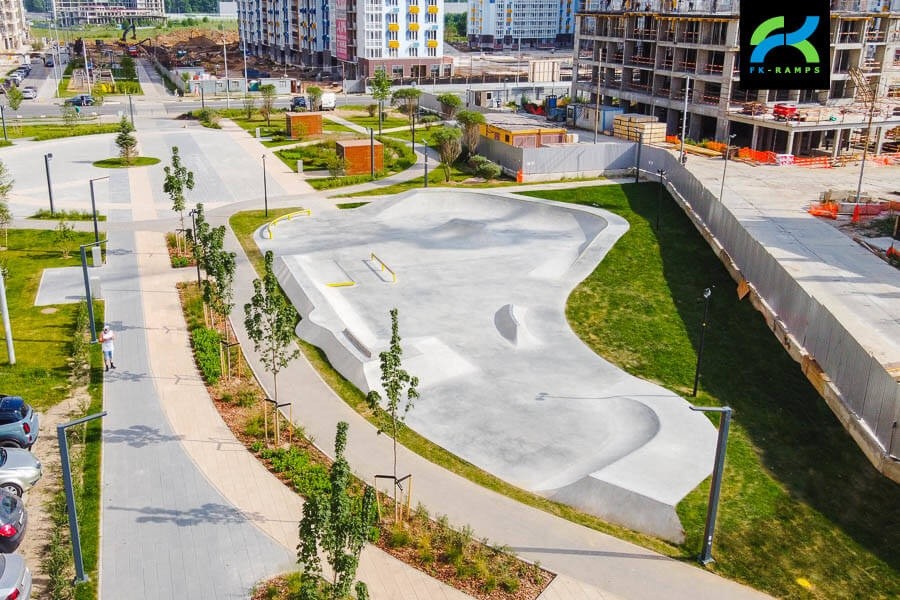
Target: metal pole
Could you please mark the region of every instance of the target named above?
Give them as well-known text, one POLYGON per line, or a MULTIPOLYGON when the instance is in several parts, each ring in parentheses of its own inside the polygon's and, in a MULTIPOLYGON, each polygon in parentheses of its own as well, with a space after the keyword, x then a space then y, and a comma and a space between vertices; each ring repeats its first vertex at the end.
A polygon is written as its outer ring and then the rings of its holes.
POLYGON ((690 86, 690 77, 687 77, 685 83, 685 93, 682 123, 679 161, 684 164, 684 160, 685 152, 684 148, 685 146, 687 115, 690 86))
POLYGON ((639 138, 638 142, 635 172, 635 183, 639 183, 640 171, 641 157, 643 142, 643 130, 639 134, 639 138))
MULTIPOLYGON (((720 190, 719 201, 722 202, 724 197, 724 191, 725 179, 728 161, 730 152, 731 142, 737 134, 729 134, 726 138, 727 142, 725 152, 725 162, 723 168, 723 172, 720 190)), ((729 131, 730 129, 730 122, 729 124, 729 131)))
POLYGON ((96 206, 95 200, 94 183, 94 179, 89 180, 90 186, 92 213, 93 225, 95 237, 95 242, 99 242, 99 237, 96 206))
MULTIPOLYGON (((370 175, 373 180, 375 177, 375 173, 374 138, 374 130, 371 128, 369 128, 370 138, 370 175)), ((379 132, 380 130, 380 122, 379 124, 379 132)))
POLYGON ((600 103, 601 97, 599 87, 599 79, 598 81, 598 86, 596 94, 595 117, 594 138, 593 142, 596 144, 598 140, 598 133, 600 118, 600 103))
POLYGON ((428 186, 428 148, 427 141, 423 138, 422 143, 424 154, 424 187, 427 188, 428 186))
POLYGON ((418 110, 418 100, 416 103, 416 107, 412 116, 411 115, 412 122, 411 126, 412 148, 414 154, 415 152, 415 122, 418 110))
POLYGON ((719 500, 725 459, 727 447, 727 440, 733 411, 731 407, 698 407, 690 406, 691 410, 706 412, 721 412, 717 441, 716 454, 708 503, 707 516, 704 532, 703 547, 698 559, 701 564, 706 565, 713 561, 711 553, 719 500))
POLYGON ((74 494, 66 435, 66 428, 100 418, 109 414, 105 411, 66 423, 57 426, 58 445, 60 450, 61 464, 66 501, 71 540, 76 572, 75 582, 83 582, 89 580, 84 571, 77 517, 77 511, 74 494))
POLYGON ((132 95, 128 94, 129 109, 130 117, 132 128, 134 128, 134 111, 133 106, 132 95))
POLYGON ((2 313, 2 317, 6 341, 8 356, 10 365, 16 364, 15 351, 14 352, 13 337, 9 316, 4 277, 2 269, 0 269, 0 313, 2 313))
POLYGON ((51 152, 44 155, 46 176, 47 182, 51 216, 55 215, 54 214, 54 208, 52 187, 51 180, 49 164, 53 156, 51 152))
POLYGON ((875 107, 873 98, 873 102, 870 107, 862 159, 860 170, 859 178, 855 202, 859 203, 860 201, 864 170, 867 156, 869 143, 869 138, 871 134, 871 130, 875 107))
POLYGON ((80 246, 80 250, 85 290, 85 296, 87 304, 88 313, 91 332, 91 342, 96 343, 97 339, 96 332, 96 328, 94 320, 90 282, 88 274, 86 254, 85 248, 92 244, 80 246))
POLYGON ((267 188, 266 165, 265 161, 266 157, 264 153, 262 156, 263 177, 264 197, 264 209, 265 217, 268 217, 268 207, 267 188))
POLYGON ((230 110, 230 94, 228 76, 227 53, 226 41, 223 35, 223 48, 224 70, 225 80, 226 102, 226 108, 230 110))
MULTIPOLYGON (((192 221, 192 229, 193 243, 197 248, 198 241, 195 216, 197 215, 197 209, 193 209, 188 213, 191 217, 192 221)), ((200 262, 195 255, 195 262, 197 273, 198 290, 200 288, 201 284, 200 262)))
POLYGON ((200 93, 201 97, 201 109, 205 111, 205 90, 203 85, 203 81, 200 81, 199 84, 200 93))
POLYGON ((664 186, 663 178, 665 177, 666 171, 662 169, 658 169, 657 172, 659 177, 658 188, 658 202, 656 218, 656 228, 657 234, 660 230, 660 221, 662 206, 662 194, 664 186))
POLYGON ((5 118, 5 106, 0 103, 0 120, 2 120, 2 125, 4 140, 8 142, 8 138, 6 125, 5 118))
POLYGON ((700 340, 692 393, 692 397, 696 397, 697 393, 703 354, 705 343, 705 335, 708 324, 708 316, 711 294, 711 288, 706 288, 703 293, 704 301, 704 311, 701 325, 700 340))

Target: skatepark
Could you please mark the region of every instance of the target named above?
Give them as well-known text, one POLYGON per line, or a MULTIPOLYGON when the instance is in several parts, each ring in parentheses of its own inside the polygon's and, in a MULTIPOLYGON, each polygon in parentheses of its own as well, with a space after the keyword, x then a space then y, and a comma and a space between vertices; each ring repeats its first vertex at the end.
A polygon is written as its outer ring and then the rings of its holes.
POLYGON ((379 355, 391 339, 389 309, 398 308, 404 368, 420 379, 419 398, 406 420, 410 427, 446 449, 510 483, 642 531, 679 541, 683 534, 674 506, 711 472, 717 432, 709 420, 672 392, 631 376, 596 355, 574 335, 565 318, 565 302, 572 289, 592 271, 627 228, 625 220, 597 208, 559 204, 500 193, 414 192, 354 209, 282 219, 256 233, 260 248, 275 252, 278 279, 302 317, 297 334, 325 350, 332 364, 361 390, 380 389, 379 355))

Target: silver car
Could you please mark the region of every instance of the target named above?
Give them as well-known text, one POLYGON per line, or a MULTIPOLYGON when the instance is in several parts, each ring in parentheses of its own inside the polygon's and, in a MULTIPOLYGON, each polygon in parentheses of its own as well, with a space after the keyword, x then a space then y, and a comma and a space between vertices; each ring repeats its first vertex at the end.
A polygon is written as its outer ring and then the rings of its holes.
POLYGON ((42 467, 40 462, 27 450, 15 448, 0 448, 0 488, 16 496, 20 497, 34 485, 42 477, 42 467))
POLYGON ((18 554, 0 554, 0 598, 14 598, 17 600, 30 600, 32 585, 32 575, 26 564, 24 559, 18 554))
POLYGON ((21 89, 23 99, 37 99, 38 95, 36 87, 31 86, 27 86, 21 89))

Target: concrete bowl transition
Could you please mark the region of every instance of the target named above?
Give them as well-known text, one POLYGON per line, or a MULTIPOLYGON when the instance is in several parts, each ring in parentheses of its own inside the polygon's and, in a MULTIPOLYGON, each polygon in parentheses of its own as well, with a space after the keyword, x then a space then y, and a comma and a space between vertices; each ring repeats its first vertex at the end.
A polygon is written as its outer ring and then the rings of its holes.
POLYGON ((277 278, 302 317, 297 334, 323 349, 334 367, 364 392, 380 388, 379 353, 387 348, 391 336, 389 309, 398 308, 404 368, 420 379, 419 398, 406 424, 439 445, 508 482, 632 528, 676 541, 684 539, 675 504, 711 473, 717 431, 704 415, 691 411, 686 400, 654 384, 630 376, 595 354, 573 333, 565 317, 565 303, 572 289, 594 269, 628 226, 622 218, 600 209, 519 197, 509 194, 435 190, 409 193, 356 208, 278 222, 269 240, 257 231, 258 246, 275 253, 277 278))

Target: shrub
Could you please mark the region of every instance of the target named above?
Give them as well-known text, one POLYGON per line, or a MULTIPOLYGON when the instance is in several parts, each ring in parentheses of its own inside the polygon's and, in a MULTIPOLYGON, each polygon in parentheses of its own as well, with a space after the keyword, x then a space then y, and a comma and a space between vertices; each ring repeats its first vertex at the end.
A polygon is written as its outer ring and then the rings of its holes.
POLYGON ((387 542, 390 547, 395 548, 404 547, 409 545, 411 541, 410 533, 400 524, 395 524, 391 529, 387 542))
POLYGON ((191 259, 189 256, 175 255, 171 257, 171 264, 173 268, 181 268, 186 267, 191 265, 191 259))
POLYGON ((501 174, 502 170, 500 166, 490 161, 486 161, 478 166, 475 171, 476 175, 486 180, 492 180, 498 178, 501 174))
POLYGON ((217 383, 222 371, 220 359, 220 335, 217 331, 203 327, 192 330, 191 335, 197 363, 207 383, 212 384, 217 383))
POLYGON ((366 110, 370 118, 375 116, 378 109, 378 105, 373 103, 366 106, 366 110))

